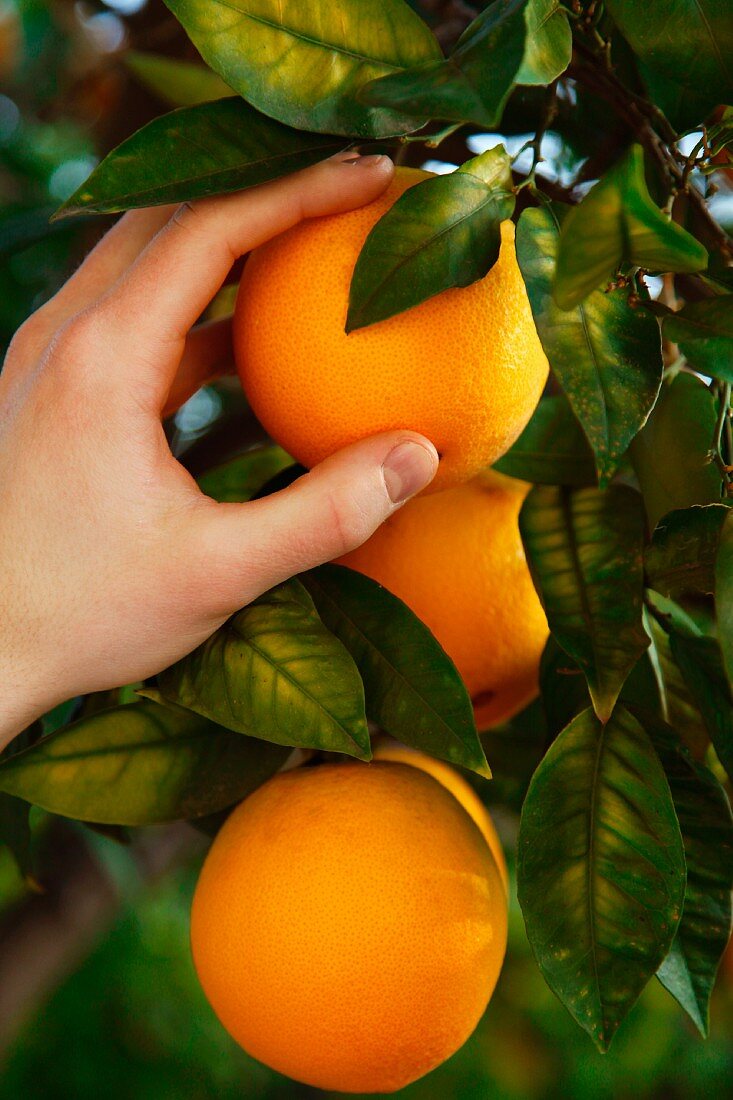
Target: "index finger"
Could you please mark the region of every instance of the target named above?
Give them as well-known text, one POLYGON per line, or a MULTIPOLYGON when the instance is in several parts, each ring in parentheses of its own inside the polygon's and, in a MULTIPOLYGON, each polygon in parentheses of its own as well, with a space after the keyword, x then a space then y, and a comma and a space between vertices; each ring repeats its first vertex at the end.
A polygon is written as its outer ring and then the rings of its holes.
POLYGON ((166 399, 188 332, 219 289, 237 258, 305 218, 350 210, 376 198, 392 179, 393 163, 385 156, 356 157, 345 153, 293 175, 231 196, 205 200, 181 207, 94 309, 118 349, 124 349, 125 373, 129 383, 131 372, 141 371, 158 407, 166 399))

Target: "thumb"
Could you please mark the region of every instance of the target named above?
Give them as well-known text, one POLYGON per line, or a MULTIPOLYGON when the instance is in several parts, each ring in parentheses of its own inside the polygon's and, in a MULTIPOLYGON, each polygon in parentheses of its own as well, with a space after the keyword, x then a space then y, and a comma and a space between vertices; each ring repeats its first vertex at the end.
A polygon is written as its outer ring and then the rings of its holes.
POLYGON ((231 613, 268 589, 299 572, 334 559, 361 545, 385 519, 432 480, 437 470, 439 457, 432 443, 416 433, 395 430, 360 441, 331 456, 286 489, 259 500, 243 504, 219 504, 208 514, 204 537, 211 550, 210 562, 216 562, 219 582, 215 587, 231 613))

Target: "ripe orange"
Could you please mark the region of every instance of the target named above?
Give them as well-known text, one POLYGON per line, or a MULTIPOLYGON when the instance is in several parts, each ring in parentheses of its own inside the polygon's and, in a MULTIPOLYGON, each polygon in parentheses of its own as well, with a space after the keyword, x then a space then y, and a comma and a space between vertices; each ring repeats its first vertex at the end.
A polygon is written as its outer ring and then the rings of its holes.
POLYGON ((418 768, 432 776, 456 798, 478 826, 493 855, 506 892, 508 892, 508 875, 506 863, 500 840, 488 810, 468 782, 450 765, 427 754, 393 741, 383 741, 374 749, 373 760, 388 761, 406 764, 418 768))
POLYGON ((537 693, 539 662, 549 629, 527 566, 518 527, 518 513, 529 486, 488 471, 470 482, 440 494, 415 498, 388 519, 364 545, 340 559, 340 563, 370 576, 405 602, 429 627, 457 667, 474 702, 477 723, 482 729, 511 717, 537 693))
POLYGON ((203 988, 223 1025, 251 1055, 295 1079, 327 1090, 392 1092, 419 1078, 451 1055, 473 1031, 494 989, 504 956, 507 924, 506 900, 496 864, 477 826, 454 797, 424 771, 395 762, 350 762, 301 768, 277 775, 245 800, 227 820, 208 853, 194 896, 191 933, 194 960, 203 988))
POLYGON ((503 223, 501 256, 486 277, 468 287, 448 290, 399 315, 346 335, 344 330, 351 277, 360 249, 371 227, 406 189, 428 177, 428 173, 400 167, 385 194, 364 208, 306 221, 255 250, 246 263, 234 319, 234 344, 239 373, 251 407, 271 436, 308 468, 345 445, 380 431, 403 428, 421 432, 432 441, 443 458, 430 490, 467 480, 505 452, 524 428, 542 393, 548 371, 516 260, 512 222, 503 223))

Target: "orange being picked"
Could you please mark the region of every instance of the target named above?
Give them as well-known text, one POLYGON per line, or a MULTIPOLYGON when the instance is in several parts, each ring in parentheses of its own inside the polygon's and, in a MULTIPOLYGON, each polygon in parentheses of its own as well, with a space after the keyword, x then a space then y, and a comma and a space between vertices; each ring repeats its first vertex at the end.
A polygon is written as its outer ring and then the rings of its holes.
POLYGON ((223 1025, 250 1055, 292 1078, 322 1089, 351 1092, 394 1092, 425 1074, 456 1051, 473 1031, 493 991, 504 958, 507 926, 506 898, 494 858, 474 821, 451 793, 423 770, 397 762, 323 764, 280 773, 253 793, 229 816, 206 858, 194 896, 191 933, 194 962, 205 993, 223 1025))
POLYGON ((504 222, 500 258, 484 278, 465 288, 452 288, 398 315, 346 335, 345 327, 351 276, 363 242, 374 224, 406 189, 430 177, 428 173, 399 167, 390 188, 371 204, 349 212, 307 220, 255 250, 245 266, 234 318, 234 345, 239 374, 252 409, 272 438, 308 468, 346 445, 380 431, 404 428, 422 433, 434 443, 442 459, 430 491, 466 480, 501 456, 520 434, 537 404, 547 377, 548 365, 537 334, 515 252, 513 223, 504 222))
POLYGON ((439 494, 417 497, 391 516, 366 543, 338 561, 374 579, 405 602, 430 629, 455 664, 473 700, 478 728, 487 728, 512 716, 534 697, 538 689, 539 662, 548 633, 547 622, 528 569, 518 527, 518 515, 529 485, 488 471, 470 482, 439 494))
POLYGON ((489 812, 477 794, 465 779, 450 765, 427 754, 392 740, 384 740, 374 748, 373 760, 396 762, 419 768, 433 777, 455 797, 475 822, 485 839, 494 858, 506 892, 508 892, 508 875, 506 863, 500 840, 489 812))

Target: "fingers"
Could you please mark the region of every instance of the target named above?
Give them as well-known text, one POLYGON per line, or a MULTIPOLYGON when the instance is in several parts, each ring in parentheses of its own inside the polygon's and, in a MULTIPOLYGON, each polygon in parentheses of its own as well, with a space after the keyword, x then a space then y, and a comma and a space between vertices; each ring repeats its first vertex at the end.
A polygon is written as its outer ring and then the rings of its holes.
POLYGON ((169 205, 128 212, 107 232, 77 270, 54 297, 39 310, 37 315, 39 339, 46 343, 55 331, 74 315, 85 309, 104 294, 120 277, 136 259, 152 238, 169 219, 178 207, 169 205))
POLYGON ((186 340, 184 352, 162 411, 163 418, 171 415, 205 384, 223 375, 234 371, 231 317, 199 325, 192 330, 186 340))
POLYGON ((204 509, 197 537, 202 541, 208 587, 220 604, 216 609, 226 616, 276 584, 297 573, 340 556, 362 544, 403 502, 425 487, 433 479, 438 467, 438 453, 429 441, 418 434, 403 431, 380 434, 350 446, 325 461, 283 491, 247 504, 223 504, 204 509))
POLYGON ((218 290, 238 257, 305 218, 348 210, 367 203, 381 193, 392 178, 393 164, 387 157, 358 157, 347 160, 343 155, 281 179, 231 196, 204 200, 180 208, 96 308, 112 340, 127 351, 125 358, 134 372, 135 362, 143 367, 142 376, 159 411, 167 397, 187 333, 218 290))

